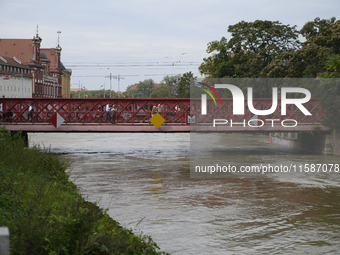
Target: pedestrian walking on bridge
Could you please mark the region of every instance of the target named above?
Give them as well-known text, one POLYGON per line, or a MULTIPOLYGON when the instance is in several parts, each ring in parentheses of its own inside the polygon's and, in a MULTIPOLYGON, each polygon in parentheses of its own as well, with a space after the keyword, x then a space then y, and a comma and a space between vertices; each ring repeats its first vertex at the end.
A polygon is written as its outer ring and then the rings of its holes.
POLYGON ((108 103, 106 106, 106 113, 105 122, 106 122, 108 118, 111 122, 110 106, 108 103))

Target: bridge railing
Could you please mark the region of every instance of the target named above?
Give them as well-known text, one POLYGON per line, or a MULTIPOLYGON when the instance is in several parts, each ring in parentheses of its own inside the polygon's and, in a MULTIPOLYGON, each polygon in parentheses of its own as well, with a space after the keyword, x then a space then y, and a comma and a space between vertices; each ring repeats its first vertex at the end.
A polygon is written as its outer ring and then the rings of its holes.
MULTIPOLYGON (((245 111, 243 115, 233 115, 233 99, 222 99, 222 105, 216 104, 211 100, 207 100, 207 115, 201 115, 201 98, 193 99, 152 99, 148 98, 144 99, 97 99, 93 98, 79 99, 54 99, 48 98, 38 99, 32 98, 28 99, 8 98, 0 98, 0 104, 2 111, 0 109, 0 121, 5 122, 9 122, 16 124, 27 122, 30 116, 28 110, 30 105, 33 105, 32 120, 28 123, 48 123, 50 118, 57 112, 64 118, 66 124, 96 124, 105 123, 106 115, 105 107, 108 103, 111 108, 115 109, 111 117, 111 122, 132 125, 136 124, 149 123, 150 118, 157 112, 165 119, 165 124, 186 124, 186 113, 196 115, 198 124, 206 123, 210 123, 215 119, 226 119, 235 122, 248 121, 254 116, 248 108, 245 99, 245 111)), ((313 115, 309 116, 305 116, 295 105, 287 105, 287 115, 281 116, 281 103, 278 99, 278 107, 273 113, 267 116, 263 116, 264 119, 276 120, 293 119, 300 123, 319 123, 323 115, 320 107, 316 99, 312 99, 303 105, 313 115)), ((256 109, 261 110, 271 109, 272 103, 272 99, 254 99, 253 104, 256 109)))
POLYGON ((65 123, 79 123, 83 124, 88 123, 104 123, 106 118, 106 105, 108 104, 116 110, 110 113, 111 118, 116 123, 128 123, 132 124, 145 123, 149 123, 149 119, 156 113, 160 113, 165 120, 165 123, 185 123, 185 115, 182 110, 190 110, 190 99, 100 99, 40 99, 18 99, 2 98, 0 101, 1 108, 3 109, 0 115, 1 120, 14 123, 28 122, 28 119, 32 116, 32 123, 46 123, 57 112, 65 119, 65 123), (30 105, 34 106, 32 112, 28 111, 30 105))

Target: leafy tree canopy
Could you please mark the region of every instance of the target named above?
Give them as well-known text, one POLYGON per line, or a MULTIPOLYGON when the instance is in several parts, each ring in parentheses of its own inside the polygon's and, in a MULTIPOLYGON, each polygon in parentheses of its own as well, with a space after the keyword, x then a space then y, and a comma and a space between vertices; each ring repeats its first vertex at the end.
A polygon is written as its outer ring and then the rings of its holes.
POLYGON ((158 88, 153 89, 153 91, 150 96, 152 98, 172 98, 173 96, 172 92, 170 91, 168 86, 166 85, 161 85, 157 87, 158 88))
POLYGON ((137 97, 144 98, 149 98, 151 94, 153 89, 154 89, 154 81, 151 79, 147 79, 143 81, 140 81, 137 86, 138 95, 140 95, 137 97))
POLYGON ((324 112, 324 116, 321 121, 323 125, 327 126, 331 128, 335 128, 340 130, 340 78, 340 55, 331 55, 327 60, 327 66, 328 70, 333 70, 334 72, 328 72, 319 73, 318 77, 320 81, 320 85, 318 87, 317 96, 323 112, 324 112))
POLYGON ((340 54, 340 20, 336 20, 333 16, 331 19, 324 19, 316 18, 312 21, 307 22, 304 26, 299 32, 306 38, 306 42, 302 43, 305 45, 315 44, 321 46, 332 49, 332 53, 336 54, 340 54))
POLYGON ((180 98, 190 98, 190 87, 195 84, 194 83, 197 77, 194 77, 193 73, 190 71, 191 72, 184 73, 181 78, 179 82, 178 89, 178 93, 177 97, 180 98))
POLYGON ((178 91, 178 85, 181 78, 181 75, 179 74, 177 75, 168 75, 164 76, 163 81, 162 79, 161 84, 165 84, 168 88, 169 90, 173 95, 173 96, 177 95, 178 91))
POLYGON ((200 65, 199 69, 202 74, 208 70, 213 78, 228 77, 238 78, 267 77, 275 78, 288 77, 316 77, 318 72, 326 71, 327 59, 333 54, 340 55, 340 21, 333 17, 330 19, 323 19, 317 18, 312 21, 307 22, 300 31, 296 31, 296 26, 283 25, 277 21, 265 21, 257 20, 253 22, 248 22, 242 21, 234 25, 229 26, 227 31, 231 33, 231 38, 229 41, 224 37, 219 41, 215 41, 208 43, 207 52, 213 55, 203 59, 204 62, 200 65), (299 42, 298 35, 300 34, 305 37, 306 41, 302 43, 299 42))
POLYGON ((212 77, 218 78, 223 77, 262 77, 261 71, 274 60, 276 56, 288 51, 297 49, 300 45, 298 38, 298 32, 295 26, 283 25, 277 21, 267 21, 257 20, 253 22, 248 22, 242 21, 234 25, 229 26, 227 31, 231 33, 231 38, 228 42, 224 36, 220 41, 213 41, 208 44, 207 53, 212 53, 212 56, 205 58, 199 69, 202 74, 208 70, 212 73, 212 77))
POLYGON ((329 56, 329 57, 327 61, 327 68, 331 71, 336 71, 334 72, 340 71, 340 55, 333 55, 329 56))

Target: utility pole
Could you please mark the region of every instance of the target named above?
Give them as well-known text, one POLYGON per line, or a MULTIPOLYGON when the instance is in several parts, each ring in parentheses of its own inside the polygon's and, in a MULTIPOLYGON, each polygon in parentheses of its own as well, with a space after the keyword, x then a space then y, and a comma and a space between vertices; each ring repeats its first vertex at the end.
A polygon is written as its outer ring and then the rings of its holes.
POLYGON ((117 76, 113 76, 113 78, 118 80, 118 88, 117 95, 118 93, 118 98, 120 98, 120 93, 119 95, 120 89, 120 79, 125 79, 119 75, 117 76))
POLYGON ((112 84, 112 78, 114 78, 114 76, 112 76, 111 72, 109 76, 105 76, 105 78, 110 78, 110 99, 112 96, 111 97, 112 84))

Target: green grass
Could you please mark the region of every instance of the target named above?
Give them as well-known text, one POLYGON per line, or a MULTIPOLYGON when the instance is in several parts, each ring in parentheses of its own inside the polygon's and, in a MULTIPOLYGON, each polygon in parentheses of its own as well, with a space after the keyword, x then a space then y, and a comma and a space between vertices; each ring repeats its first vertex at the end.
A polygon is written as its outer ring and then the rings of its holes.
POLYGON ((27 148, 20 137, 11 137, 10 133, 4 129, 0 129, 0 226, 9 226, 10 232, 11 254, 126 254, 164 254, 149 236, 135 236, 131 230, 123 228, 115 221, 109 217, 105 210, 99 208, 96 204, 85 201, 75 184, 69 181, 66 173, 67 163, 60 161, 57 156, 51 154, 37 147, 27 148))

